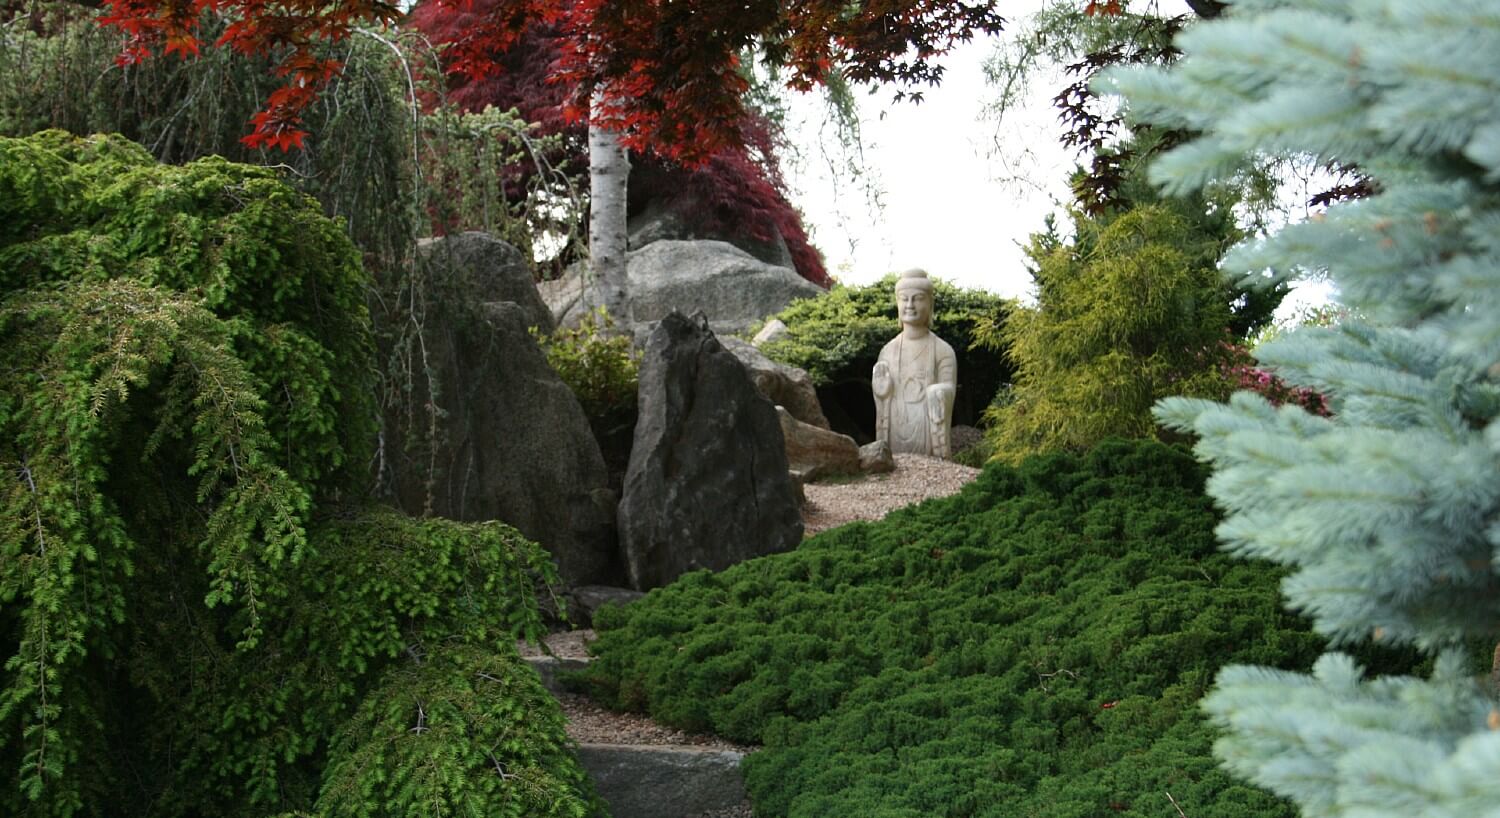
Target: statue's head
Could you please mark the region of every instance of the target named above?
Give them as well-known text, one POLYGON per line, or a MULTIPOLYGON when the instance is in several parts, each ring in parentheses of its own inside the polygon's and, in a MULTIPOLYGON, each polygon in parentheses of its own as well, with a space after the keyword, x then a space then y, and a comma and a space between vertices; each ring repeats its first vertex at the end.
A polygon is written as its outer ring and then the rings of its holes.
POLYGON ((895 298, 899 319, 903 325, 914 325, 926 328, 930 327, 933 310, 933 283, 925 271, 918 269, 904 271, 898 278, 895 285, 895 298))

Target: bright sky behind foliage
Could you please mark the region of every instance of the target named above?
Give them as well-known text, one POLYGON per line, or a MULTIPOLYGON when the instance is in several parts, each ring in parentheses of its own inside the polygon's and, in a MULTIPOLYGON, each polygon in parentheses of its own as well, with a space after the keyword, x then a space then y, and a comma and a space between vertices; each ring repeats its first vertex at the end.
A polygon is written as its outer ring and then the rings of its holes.
MULTIPOLYGON (((1000 124, 983 119, 984 109, 1000 95, 984 81, 983 64, 996 47, 997 38, 977 38, 946 57, 943 85, 925 91, 923 103, 891 103, 892 88, 877 88, 873 94, 860 93, 863 165, 874 172, 867 181, 833 170, 823 151, 839 151, 832 126, 823 124, 825 103, 818 94, 793 94, 787 134, 802 157, 786 167, 794 204, 801 209, 815 246, 824 253, 830 273, 843 283, 866 284, 891 271, 917 267, 962 286, 982 288, 1008 296, 1024 296, 1032 286, 1021 247, 1050 213, 1060 214, 1069 196, 1066 180, 1080 158, 1058 144, 1062 129, 1050 100, 1066 83, 1060 68, 1035 72, 1020 108, 1008 111, 1000 124), (881 210, 871 207, 866 184, 880 191, 881 210)), ((1020 30, 1026 16, 1041 8, 1044 0, 1007 0, 1011 33, 1020 30)), ((1305 303, 1321 303, 1328 298, 1326 285, 1306 288, 1284 306, 1282 315, 1305 303)), ((1161 0, 1162 13, 1188 13, 1181 0, 1161 0)))
POLYGON ((831 167, 823 149, 838 155, 839 148, 831 125, 822 125, 824 102, 817 94, 797 95, 791 101, 789 136, 802 158, 787 169, 794 202, 802 211, 816 247, 824 253, 830 273, 844 283, 867 283, 890 271, 916 267, 964 286, 979 287, 1010 296, 1022 295, 1031 283, 1019 245, 1067 195, 1066 175, 1073 164, 1067 151, 1056 144, 1061 131, 1048 103, 1050 83, 1039 77, 1030 96, 1042 100, 1006 117, 1005 132, 1016 130, 1024 117, 1031 138, 1024 144, 1008 139, 1004 153, 990 156, 996 124, 980 120, 983 109, 997 94, 985 84, 981 67, 996 43, 988 37, 965 44, 948 57, 944 84, 926 91, 922 104, 891 103, 891 88, 860 96, 863 164, 873 172, 865 179, 852 178, 842 167, 831 167), (997 181, 1020 162, 1034 186, 997 181), (876 186, 883 209, 872 208, 867 185, 876 186))

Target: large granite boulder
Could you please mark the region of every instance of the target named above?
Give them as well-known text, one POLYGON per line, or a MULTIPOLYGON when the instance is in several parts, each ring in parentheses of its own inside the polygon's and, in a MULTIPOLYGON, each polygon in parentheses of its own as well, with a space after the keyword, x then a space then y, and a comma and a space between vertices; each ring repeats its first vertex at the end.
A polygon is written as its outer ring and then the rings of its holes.
MULTIPOLYGON (((384 436, 385 482, 402 508, 415 515, 430 514, 466 521, 502 520, 550 550, 566 585, 622 584, 625 576, 616 551, 613 527, 616 494, 609 490, 604 461, 578 400, 554 372, 527 329, 536 323, 533 311, 507 301, 472 305, 441 299, 428 304, 422 345, 432 382, 424 375, 422 359, 413 351, 411 393, 386 407, 384 436), (434 384, 439 414, 434 442, 424 408, 431 399, 434 384)), ((465 292, 465 270, 447 269, 434 291, 465 292)))
POLYGON ((670 311, 651 334, 640 366, 639 419, 618 513, 620 544, 631 586, 641 591, 667 584, 685 572, 703 568, 720 570, 747 559, 792 548, 802 539, 803 526, 790 483, 780 424, 774 406, 757 392, 746 370, 702 322, 670 311))
POLYGON ((807 372, 799 368, 773 361, 751 344, 737 338, 726 337, 719 340, 747 369, 758 390, 774 404, 783 407, 797 420, 824 429, 830 428, 819 402, 815 386, 807 372))
MULTIPOLYGON (((630 329, 642 343, 656 323, 673 310, 685 313, 704 313, 713 331, 721 335, 745 333, 764 319, 782 310, 795 299, 816 296, 824 291, 789 268, 770 265, 725 242, 709 240, 689 241, 661 240, 627 254, 628 296, 633 322, 630 329)), ((574 265, 561 279, 540 284, 539 291, 560 325, 575 326, 587 310, 587 305, 597 303, 597 289, 586 279, 583 265, 574 265)))
POLYGON ((785 445, 789 468, 802 475, 806 481, 832 475, 852 475, 860 473, 860 448, 851 437, 802 422, 791 415, 784 407, 778 406, 777 410, 785 445))
MULTIPOLYGON (((729 236, 701 234, 690 226, 683 214, 685 206, 653 203, 629 219, 627 226, 629 250, 640 249, 654 242, 668 240, 703 240, 708 239, 726 241, 758 259, 774 266, 794 268, 794 262, 789 248, 783 236, 772 226, 773 237, 769 240, 757 240, 747 235, 729 236)), ((693 203, 687 203, 686 207, 692 208, 693 203)))
POLYGON ((468 290, 459 296, 481 303, 510 302, 521 308, 526 326, 537 326, 544 332, 550 332, 556 324, 550 310, 539 294, 530 268, 521 252, 515 247, 484 232, 471 231, 452 236, 422 239, 417 245, 417 260, 428 272, 429 280, 443 282, 466 282, 468 290))

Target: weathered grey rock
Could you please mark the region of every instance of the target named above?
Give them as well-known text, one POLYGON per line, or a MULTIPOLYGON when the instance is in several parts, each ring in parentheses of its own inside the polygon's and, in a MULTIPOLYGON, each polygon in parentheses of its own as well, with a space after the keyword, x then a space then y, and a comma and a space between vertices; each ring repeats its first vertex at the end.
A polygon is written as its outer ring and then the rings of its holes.
POLYGON ((888 442, 883 440, 877 440, 859 447, 859 466, 861 472, 869 474, 890 472, 895 470, 895 462, 888 442))
POLYGON ((788 326, 779 319, 771 319, 752 337, 752 344, 757 347, 784 339, 789 333, 788 326))
MULTIPOLYGON (((821 294, 823 289, 801 277, 791 268, 770 265, 727 243, 710 240, 688 241, 662 240, 627 253, 628 302, 633 321, 628 322, 638 341, 642 343, 656 323, 674 309, 685 314, 703 312, 715 332, 726 335, 746 332, 762 320, 784 309, 792 300, 821 294)), ((585 275, 584 265, 574 265, 559 280, 541 285, 546 301, 561 325, 575 326, 586 311, 586 304, 597 303, 597 292, 585 275)), ((614 316, 616 321, 625 324, 623 316, 614 316)))
POLYGON ((617 587, 592 585, 574 588, 571 593, 572 604, 568 610, 570 616, 579 627, 592 627, 595 614, 602 608, 608 605, 623 606, 644 596, 643 592, 617 587))
POLYGON ((465 281, 471 289, 463 293, 463 297, 479 302, 512 302, 522 309, 526 326, 538 326, 544 332, 550 332, 556 324, 551 311, 540 296, 530 268, 521 252, 515 247, 484 232, 472 231, 452 236, 421 239, 417 247, 417 262, 425 266, 433 281, 465 281))
POLYGON ((561 325, 565 317, 572 315, 572 322, 575 326, 584 312, 580 300, 584 291, 584 281, 587 275, 587 261, 578 261, 566 268, 558 278, 536 282, 536 288, 539 296, 551 314, 555 325, 561 325))
POLYGON ((419 370, 412 382, 412 394, 399 405, 387 407, 383 449, 387 484, 401 507, 412 514, 431 514, 464 521, 502 520, 551 551, 565 584, 621 584, 624 578, 613 535, 615 496, 609 489, 604 462, 583 412, 571 390, 557 377, 527 329, 533 319, 523 307, 507 302, 484 304, 477 310, 438 300, 428 305, 424 341, 428 365, 438 385, 438 448, 422 444, 410 451, 402 443, 410 437, 427 441, 429 383, 419 370))
POLYGON ((614 818, 683 818, 739 805, 746 797, 740 766, 744 755, 735 751, 688 746, 646 746, 595 744, 579 744, 578 755, 581 765, 593 780, 597 791, 614 818))
POLYGON ((566 672, 575 672, 587 669, 590 659, 582 658, 568 658, 549 656, 528 656, 523 659, 538 675, 544 688, 554 693, 567 692, 559 674, 566 672))
POLYGON ((758 390, 774 404, 783 407, 797 420, 826 430, 831 427, 821 408, 815 386, 807 372, 799 368, 772 361, 751 344, 737 338, 725 337, 719 340, 747 369, 758 390))
POLYGON ((860 472, 860 450, 853 438, 799 421, 783 407, 777 406, 777 412, 785 445, 788 464, 791 469, 800 472, 810 481, 824 476, 842 474, 856 474, 860 472))
POLYGON ((693 203, 682 203, 675 206, 658 203, 654 203, 630 219, 627 226, 629 250, 639 249, 657 241, 670 240, 720 240, 732 244, 758 259, 775 266, 794 268, 794 262, 789 248, 783 236, 777 230, 771 240, 757 240, 747 235, 729 236, 702 234, 689 227, 682 215, 683 207, 692 207, 693 203))
POLYGON ((750 558, 791 549, 802 539, 802 523, 791 489, 780 424, 774 406, 756 391, 744 367, 701 322, 670 312, 650 336, 640 367, 639 416, 618 514, 620 544, 631 586, 641 591, 667 584, 685 572, 704 568, 718 570, 750 558))

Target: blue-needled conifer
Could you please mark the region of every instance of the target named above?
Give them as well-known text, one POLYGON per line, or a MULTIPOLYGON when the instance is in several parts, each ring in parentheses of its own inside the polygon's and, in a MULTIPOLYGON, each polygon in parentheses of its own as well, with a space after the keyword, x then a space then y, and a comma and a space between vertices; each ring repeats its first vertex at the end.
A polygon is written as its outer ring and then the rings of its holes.
POLYGON ((1200 135, 1162 158, 1154 170, 1167 190, 1186 191, 1233 173, 1256 155, 1303 154, 1364 170, 1377 192, 1230 252, 1224 269, 1270 280, 1326 271, 1349 306, 1368 321, 1295 331, 1256 351, 1283 378, 1331 397, 1329 419, 1240 392, 1227 405, 1183 398, 1163 401, 1156 412, 1163 423, 1199 434, 1198 454, 1217 466, 1208 490, 1228 512, 1218 532, 1228 550, 1290 566, 1283 595, 1337 645, 1371 641, 1416 646, 1436 656, 1431 672, 1421 677, 1370 678, 1345 654, 1327 654, 1309 675, 1242 666, 1225 668, 1203 706, 1224 730, 1215 750, 1230 769, 1298 803, 1304 815, 1374 818, 1500 815, 1500 705, 1474 647, 1500 638, 1500 423, 1500 245, 1500 5, 1491 0, 1238 0, 1224 20, 1199 25, 1179 40, 1185 56, 1169 70, 1121 71, 1108 78, 1140 119, 1200 135))

